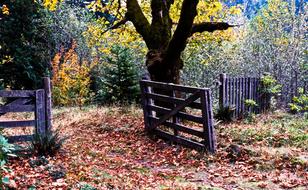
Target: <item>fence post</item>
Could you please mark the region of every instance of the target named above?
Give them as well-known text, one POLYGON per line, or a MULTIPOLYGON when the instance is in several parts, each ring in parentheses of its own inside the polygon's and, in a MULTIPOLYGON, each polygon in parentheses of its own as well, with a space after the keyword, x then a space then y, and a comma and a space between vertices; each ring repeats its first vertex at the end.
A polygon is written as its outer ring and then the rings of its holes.
POLYGON ((147 107, 148 107, 148 104, 150 104, 150 100, 146 97, 146 93, 150 91, 149 90, 146 84, 142 79, 140 82, 141 94, 142 104, 144 115, 144 120, 145 130, 146 132, 150 132, 151 128, 149 116, 150 115, 149 110, 147 107))
MULTIPOLYGON (((179 123, 179 119, 175 114, 172 118, 172 122, 175 124, 178 124, 179 123)), ((177 136, 178 136, 178 130, 174 129, 174 135, 177 136)), ((173 89, 172 96, 172 97, 176 98, 176 94, 174 90, 173 89)), ((178 105, 174 104, 174 108, 178 107, 176 106, 178 105)))
POLYGON ((39 134, 44 134, 46 131, 46 121, 45 104, 45 91, 42 89, 35 91, 35 114, 36 132, 39 134))
POLYGON ((204 89, 200 91, 200 96, 202 107, 203 128, 204 136, 204 140, 205 146, 209 152, 214 153, 215 153, 216 149, 216 138, 214 130, 213 118, 213 114, 211 98, 211 91, 209 90, 204 90, 204 89))
POLYGON ((227 99, 226 101, 227 96, 226 85, 227 87, 226 80, 226 74, 224 73, 222 74, 220 74, 220 82, 219 103, 220 107, 225 107, 226 105, 227 99))
POLYGON ((43 79, 44 83, 45 97, 45 104, 46 120, 46 129, 47 131, 51 129, 52 125, 51 121, 52 119, 52 113, 51 109, 52 111, 52 107, 51 90, 51 82, 49 77, 44 77, 43 79))

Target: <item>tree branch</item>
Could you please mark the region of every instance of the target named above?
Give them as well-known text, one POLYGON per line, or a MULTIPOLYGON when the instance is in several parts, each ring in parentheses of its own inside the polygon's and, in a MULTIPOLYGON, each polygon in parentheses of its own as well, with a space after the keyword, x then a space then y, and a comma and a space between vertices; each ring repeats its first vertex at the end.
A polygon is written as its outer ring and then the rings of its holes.
POLYGON ((213 32, 217 30, 227 30, 229 28, 238 26, 240 25, 229 25, 228 23, 220 22, 203 22, 205 23, 195 24, 192 26, 191 35, 198 32, 205 32, 205 31, 209 32, 213 32))
POLYGON ((101 33, 103 34, 109 31, 110 30, 118 29, 119 27, 125 24, 127 23, 125 22, 129 21, 125 18, 121 20, 115 24, 109 27, 104 31, 101 33))
POLYGON ((127 20, 131 21, 135 27, 137 32, 142 36, 147 46, 149 47, 151 46, 150 42, 151 37, 150 32, 150 24, 146 18, 137 0, 127 0, 126 7, 127 5, 127 11, 125 16, 127 20))
POLYGON ((162 0, 151 0, 151 8, 152 20, 151 27, 152 45, 151 49, 158 49, 164 47, 166 47, 168 44, 172 34, 171 35, 172 22, 169 14, 171 3, 170 1, 162 0))
POLYGON ((191 35, 191 31, 193 24, 194 19, 197 14, 197 7, 199 0, 184 0, 182 4, 182 8, 180 16, 179 23, 169 44, 167 51, 167 55, 171 56, 173 56, 169 58, 171 59, 175 57, 180 57, 181 53, 185 48, 186 46, 187 40, 191 35))

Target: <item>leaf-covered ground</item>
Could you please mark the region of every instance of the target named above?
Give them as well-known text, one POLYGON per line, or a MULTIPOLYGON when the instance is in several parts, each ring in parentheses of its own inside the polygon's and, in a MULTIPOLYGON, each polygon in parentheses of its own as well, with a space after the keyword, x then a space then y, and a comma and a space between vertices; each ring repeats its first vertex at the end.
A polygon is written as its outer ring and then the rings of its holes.
MULTIPOLYGON (((146 189, 273 189, 308 189, 308 120, 302 116, 295 117, 282 113, 278 113, 258 116, 254 124, 246 124, 242 121, 216 126, 218 145, 218 152, 214 155, 209 155, 175 145, 156 139, 151 139, 145 135, 143 128, 143 115, 140 109, 130 109, 120 110, 116 108, 89 108, 81 110, 74 108, 55 110, 54 117, 54 128, 60 128, 63 135, 70 137, 60 153, 52 158, 20 157, 10 160, 9 168, 13 171, 7 174, 12 181, 11 187, 18 189, 146 189)), ((16 134, 16 130, 7 132, 16 134)))

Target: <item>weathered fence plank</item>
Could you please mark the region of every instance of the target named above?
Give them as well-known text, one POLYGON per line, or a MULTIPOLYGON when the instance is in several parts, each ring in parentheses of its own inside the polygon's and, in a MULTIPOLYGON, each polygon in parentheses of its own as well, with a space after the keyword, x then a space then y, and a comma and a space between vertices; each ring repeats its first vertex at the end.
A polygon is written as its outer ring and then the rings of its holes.
MULTIPOLYGON (((146 92, 145 95, 148 98, 150 98, 154 100, 161 101, 168 103, 177 104, 181 104, 185 102, 185 99, 172 97, 164 95, 153 93, 146 92)), ((202 106, 201 103, 196 102, 192 102, 189 106, 189 107, 199 109, 201 109, 202 106)))
POLYGON ((20 135, 18 136, 11 136, 6 138, 8 138, 8 142, 11 143, 22 142, 27 141, 31 141, 33 139, 33 135, 20 135))
POLYGON ((208 150, 210 152, 215 152, 216 148, 216 143, 213 122, 213 114, 210 89, 197 88, 171 84, 142 80, 140 84, 142 95, 142 101, 144 116, 145 129, 150 134, 154 134, 158 136, 183 145, 198 149, 208 150), (186 126, 187 122, 186 121, 202 124, 203 127, 198 126, 200 130, 186 126), (186 113, 188 107, 200 110, 202 115, 196 115, 197 112, 186 113), (154 89, 163 89, 170 92, 165 94, 161 91, 159 94, 157 90, 154 94, 154 89), (199 140, 191 140, 182 133, 188 134, 190 136, 199 138, 199 140), (171 130, 166 131, 160 126, 165 126, 171 130), (158 101, 161 101, 158 106, 154 103, 158 101), (161 102, 167 102, 165 107, 161 102))
POLYGON ((219 98, 220 106, 224 107, 229 106, 234 106, 235 108, 234 117, 238 118, 244 115, 244 113, 251 112, 256 113, 260 113, 265 111, 269 109, 270 101, 270 96, 262 92, 262 84, 260 78, 250 77, 229 77, 225 74, 221 74, 220 77, 220 96, 219 98), (245 105, 245 100, 250 99, 255 101, 258 105, 257 107, 249 108, 245 105))
POLYGON ((202 110, 203 123, 203 129, 205 137, 205 145, 210 152, 214 152, 216 149, 216 136, 214 132, 213 119, 213 115, 212 106, 210 98, 211 96, 210 91, 206 91, 204 90, 202 91, 201 92, 201 100, 203 109, 202 110))
MULTIPOLYGON (((179 118, 189 120, 194 122, 202 124, 203 122, 203 118, 199 116, 191 115, 187 113, 179 111, 176 115, 179 118)), ((159 106, 153 105, 147 105, 148 109, 154 111, 164 114, 168 113, 172 110, 171 109, 165 108, 159 106)))
POLYGON ((5 106, 0 106, 0 113, 15 112, 33 112, 34 110, 34 106, 32 105, 3 105, 5 106))
POLYGON ((46 125, 45 116, 46 118, 45 102, 44 100, 45 96, 45 91, 42 89, 36 91, 36 98, 35 111, 36 123, 36 127, 37 133, 42 134, 44 134, 46 131, 46 125))
POLYGON ((19 98, 23 98, 34 97, 35 95, 35 91, 31 90, 16 90, 10 91, 0 90, 0 97, 4 97, 6 98, 10 97, 19 98))
POLYGON ((178 105, 173 109, 172 110, 172 111, 166 114, 161 118, 160 119, 158 122, 153 124, 154 128, 159 125, 163 123, 166 120, 175 115, 180 111, 186 107, 194 101, 199 98, 200 98, 200 92, 199 90, 197 91, 183 102, 183 103, 178 105))
POLYGON ((181 144, 187 147, 200 150, 204 150, 205 148, 203 144, 195 141, 192 141, 188 139, 179 136, 175 136, 165 132, 159 129, 157 129, 153 131, 153 135, 154 134, 158 136, 162 136, 161 137, 171 141, 175 142, 179 144, 181 144))
POLYGON ((0 128, 8 128, 23 127, 27 127, 34 126, 36 125, 36 121, 34 120, 28 120, 24 121, 0 121, 0 128))
POLYGON ((51 82, 49 77, 45 77, 43 78, 44 82, 45 98, 46 114, 46 130, 50 130, 52 126, 52 122, 51 124, 52 118, 52 114, 51 112, 52 108, 51 87, 51 82))
POLYGON ((149 88, 150 87, 146 86, 146 83, 142 81, 140 81, 141 94, 142 104, 144 116, 144 121, 145 129, 148 133, 151 129, 151 127, 150 123, 149 116, 153 116, 152 115, 148 107, 148 105, 149 105, 151 101, 146 97, 146 94, 150 92, 149 88))
MULTIPOLYGON (((48 130, 51 128, 51 86, 49 78, 44 78, 44 89, 34 90, 26 90, 0 91, 0 97, 4 97, 13 99, 13 101, 6 104, 7 105, 0 106, 0 116, 6 113, 15 112, 34 112, 35 118, 34 120, 16 121, 0 121, 0 128, 5 128, 28 127, 35 127, 35 132, 40 134, 44 134, 48 130)), ((8 137, 11 142, 26 141, 32 139, 32 135, 24 135, 18 136, 8 137)))

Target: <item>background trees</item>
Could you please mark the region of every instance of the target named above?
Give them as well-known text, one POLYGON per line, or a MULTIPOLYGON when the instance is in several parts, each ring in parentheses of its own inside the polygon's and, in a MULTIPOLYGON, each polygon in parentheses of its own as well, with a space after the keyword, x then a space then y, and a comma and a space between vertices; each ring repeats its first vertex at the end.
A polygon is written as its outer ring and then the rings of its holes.
POLYGON ((105 72, 112 63, 106 58, 113 56, 112 49, 115 45, 127 48, 132 56, 130 61, 137 70, 139 78, 149 70, 153 79, 168 81, 203 87, 215 87, 214 83, 220 73, 224 72, 230 75, 258 76, 266 72, 274 76, 282 85, 282 95, 279 102, 290 102, 293 96, 298 95, 298 87, 307 87, 307 74, 306 51, 307 47, 305 29, 307 13, 305 11, 308 4, 300 0, 287 2, 280 0, 261 1, 253 3, 249 1, 246 6, 240 2, 208 1, 203 0, 186 2, 182 0, 172 1, 138 1, 134 0, 122 1, 93 1, 86 3, 79 1, 67 1, 61 2, 46 0, 34 5, 31 0, 22 0, 35 8, 29 10, 24 15, 23 10, 15 12, 16 5, 9 1, 1 2, 2 10, 0 18, 1 28, 1 57, 0 86, 15 88, 33 88, 39 85, 36 81, 43 75, 50 75, 55 74, 57 70, 66 70, 61 77, 56 76, 55 88, 70 87, 66 89, 74 94, 67 93, 55 95, 63 98, 74 97, 80 100, 68 104, 74 104, 90 94, 98 92, 95 82, 97 78, 104 78, 105 72), (13 22, 30 23, 20 30, 13 30, 10 25, 14 17, 19 18, 13 22), (241 26, 221 31, 219 29, 229 28, 222 21, 241 24, 241 26), (195 11, 196 15, 186 10, 187 16, 181 17, 184 12, 182 8, 184 3, 195 11), (89 84, 80 86, 76 76, 85 76, 89 84), (88 68, 86 73, 81 72, 77 67, 88 68), (204 30, 209 30, 214 32, 200 32, 204 30), (104 72, 98 72, 93 68, 98 69, 104 72), (21 56, 21 50, 26 53, 21 56), (33 30, 30 35, 26 34, 33 30))
POLYGON ((28 89, 36 88, 40 85, 41 77, 45 75, 48 75, 51 69, 50 59, 55 53, 54 44, 55 46, 55 41, 51 37, 51 31, 47 24, 46 13, 39 4, 29 0, 11 1, 8 0, 3 2, 9 10, 9 14, 2 14, 0 21, 0 64, 0 78, 5 86, 9 86, 12 88, 30 88, 28 89))

